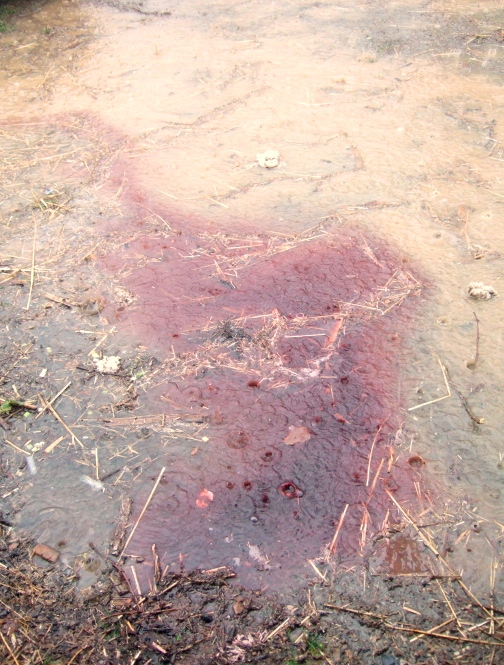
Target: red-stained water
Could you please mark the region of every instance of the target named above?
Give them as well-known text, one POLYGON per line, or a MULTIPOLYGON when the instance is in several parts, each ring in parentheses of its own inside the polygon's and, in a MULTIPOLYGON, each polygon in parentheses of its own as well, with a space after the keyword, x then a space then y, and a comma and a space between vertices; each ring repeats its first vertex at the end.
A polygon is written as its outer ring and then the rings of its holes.
MULTIPOLYGON (((189 446, 162 450, 159 465, 168 467, 127 551, 147 558, 136 574, 143 580, 152 570, 151 546, 156 543, 163 565, 210 568, 226 564, 236 569, 243 584, 284 587, 304 573, 314 574, 306 559, 317 557, 332 539, 345 505, 349 505, 336 545, 338 557, 351 560, 368 545, 371 534, 379 530, 391 504, 385 489, 411 494, 411 471, 406 462, 394 466, 389 461, 396 432, 400 426, 398 388, 401 342, 411 319, 415 281, 389 246, 344 228, 303 242, 264 234, 220 235, 192 232, 178 224, 176 234, 137 235, 103 260, 103 268, 111 273, 123 271, 122 285, 137 298, 131 306, 106 312, 120 333, 169 358, 147 398, 153 410, 202 422, 205 426, 189 446), (401 297, 408 292, 411 298, 401 305, 401 297)), ((156 476, 152 476, 136 506, 138 514, 156 476)), ((162 219, 173 225, 173 218, 165 211, 162 219)))

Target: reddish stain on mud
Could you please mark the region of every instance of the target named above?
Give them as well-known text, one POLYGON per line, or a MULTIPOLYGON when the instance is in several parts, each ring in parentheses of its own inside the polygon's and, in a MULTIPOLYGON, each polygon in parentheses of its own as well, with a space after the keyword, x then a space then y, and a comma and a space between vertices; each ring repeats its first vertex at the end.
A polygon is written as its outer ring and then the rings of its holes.
MULTIPOLYGON (((318 556, 332 538, 346 504, 350 504, 336 544, 338 557, 350 561, 369 545, 371 534, 378 532, 391 504, 385 490, 412 496, 409 464, 388 464, 399 423, 398 385, 401 342, 412 319, 412 296, 418 293, 417 283, 387 244, 343 228, 314 239, 286 241, 266 234, 243 234, 232 239, 225 234, 197 233, 178 224, 183 233, 137 235, 103 260, 104 270, 125 275, 120 283, 136 298, 133 304, 106 312, 121 334, 168 358, 148 396, 150 408, 187 421, 199 421, 206 427, 186 445, 170 444, 160 452, 159 464, 168 467, 156 493, 127 550, 152 561, 151 548, 155 542, 164 565, 210 568, 226 564, 237 570, 241 584, 288 588, 300 577, 314 575, 306 560, 318 556)), ((136 503, 137 516, 156 478, 155 472, 136 503)), ((152 569, 151 565, 137 566, 137 575, 144 579, 152 569)), ((163 218, 173 223, 165 210, 163 218)))

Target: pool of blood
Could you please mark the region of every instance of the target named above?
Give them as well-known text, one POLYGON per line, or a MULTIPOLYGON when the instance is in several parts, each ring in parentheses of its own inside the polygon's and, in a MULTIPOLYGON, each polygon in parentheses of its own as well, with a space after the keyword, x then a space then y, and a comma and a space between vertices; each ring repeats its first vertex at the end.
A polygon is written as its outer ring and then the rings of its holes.
MULTIPOLYGON (((385 243, 344 228, 304 242, 279 243, 277 236, 247 235, 230 243, 224 235, 192 232, 189 225, 174 234, 137 232, 115 252, 103 258, 102 268, 112 274, 122 273, 121 285, 136 298, 131 306, 108 307, 107 316, 117 327, 119 336, 142 344, 166 361, 146 396, 151 411, 200 422, 204 427, 186 447, 174 443, 159 451, 159 465, 167 468, 127 550, 146 559, 136 570, 142 585, 152 571, 152 544, 156 544, 162 565, 211 568, 227 564, 235 570, 242 585, 286 588, 315 572, 306 562, 328 549, 346 505, 346 512, 335 546, 338 559, 352 561, 367 550, 372 534, 379 531, 391 504, 387 490, 406 498, 413 494, 409 464, 392 464, 390 455, 401 420, 398 385, 403 339, 414 318, 414 296, 382 315, 393 295, 390 285, 403 268, 396 252, 385 243), (346 314, 338 331, 338 318, 346 314)), ((135 504, 137 518, 157 476, 154 469, 135 504)))

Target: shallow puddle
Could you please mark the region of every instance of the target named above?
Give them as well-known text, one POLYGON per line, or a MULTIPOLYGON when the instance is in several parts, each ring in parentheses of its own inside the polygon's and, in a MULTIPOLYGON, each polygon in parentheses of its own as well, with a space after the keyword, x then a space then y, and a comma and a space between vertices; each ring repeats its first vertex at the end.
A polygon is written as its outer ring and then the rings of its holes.
MULTIPOLYGON (((415 514, 429 514, 429 522, 452 523, 459 514, 479 528, 462 526, 445 552, 475 587, 485 589, 489 564, 500 552, 502 489, 502 299, 474 300, 466 292, 470 282, 481 282, 502 293, 502 132, 503 110, 502 13, 492 5, 402 2, 389 6, 347 3, 165 3, 153 0, 132 8, 53 3, 25 8, 11 31, 1 35, 4 95, 1 100, 4 178, 0 196, 5 260, 31 261, 31 239, 16 237, 15 224, 29 197, 59 216, 70 205, 80 210, 71 223, 87 231, 65 246, 68 228, 40 227, 40 251, 77 252, 79 270, 60 288, 77 291, 82 280, 99 309, 99 325, 108 333, 105 351, 148 354, 158 365, 139 390, 135 416, 160 415, 191 427, 168 439, 155 431, 144 446, 147 462, 133 485, 136 520, 163 466, 161 482, 127 550, 148 560, 154 541, 165 565, 236 566, 242 582, 292 586, 293 576, 314 575, 308 564, 336 534, 339 556, 349 561, 371 544, 391 515, 390 490, 415 514), (264 169, 258 156, 268 150, 278 151, 278 165, 264 169), (21 156, 39 152, 14 168, 12 150, 17 141, 21 156), (44 144, 51 132, 59 141, 44 144)), ((417 570, 415 544, 398 542, 383 557, 393 574, 417 570)), ((51 510, 56 504, 40 473, 26 490, 51 510)), ((34 530, 37 519, 27 502, 18 524, 34 530)), ((74 490, 61 473, 58 502, 74 490)), ((98 517, 93 528, 107 537, 98 517)), ((71 521, 61 516, 57 533, 71 521)))

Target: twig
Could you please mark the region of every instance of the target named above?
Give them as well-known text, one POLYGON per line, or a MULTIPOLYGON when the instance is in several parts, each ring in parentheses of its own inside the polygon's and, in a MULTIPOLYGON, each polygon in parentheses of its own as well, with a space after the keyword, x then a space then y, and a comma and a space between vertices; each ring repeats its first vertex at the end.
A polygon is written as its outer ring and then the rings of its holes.
POLYGON ((384 423, 380 424, 380 425, 377 431, 373 440, 368 460, 367 474, 366 479, 366 488, 369 484, 370 474, 371 464, 374 448, 378 437, 386 421, 384 423))
POLYGON ((453 641, 463 642, 504 647, 504 642, 500 642, 474 639, 470 638, 448 635, 440 633, 405 627, 392 624, 385 622, 384 625, 391 629, 407 632, 411 632, 416 634, 436 637, 453 641))
POLYGON ((346 504, 344 509, 341 515, 335 532, 329 548, 329 552, 330 554, 334 553, 337 540, 348 508, 350 504, 346 504))
POLYGON ((479 359, 479 351, 480 333, 479 324, 480 322, 475 312, 472 313, 476 322, 476 334, 475 349, 475 353, 474 360, 467 363, 467 367, 472 370, 476 370, 479 359))
POLYGON ((0 636, 6 647, 9 652, 9 653, 16 665, 19 665, 19 662, 14 653, 10 647, 4 636, 2 632, 0 632, 0 636))
POLYGON ((135 565, 131 566, 131 570, 135 583, 136 589, 138 593, 138 597, 142 595, 141 590, 137 576, 135 566, 133 566, 135 565))
POLYGON ((31 302, 32 295, 34 283, 35 271, 35 258, 36 252, 37 230, 37 217, 35 217, 34 224, 34 233, 32 251, 32 259, 30 281, 30 287, 27 305, 26 304, 25 310, 29 310, 31 302))
POLYGON ((472 411, 467 399, 453 382, 450 376, 450 381, 452 385, 457 393, 464 409, 472 421, 476 424, 480 425, 485 423, 485 419, 481 417, 476 416, 472 411))
MULTIPOLYGON (((453 622, 454 618, 453 617, 436 626, 426 631, 425 632, 429 634, 437 632, 437 631, 453 622)), ((419 639, 421 639, 421 635, 417 635, 416 637, 411 638, 410 643, 412 643, 418 640, 419 639)))
POLYGON ((444 396, 416 405, 407 409, 409 411, 413 411, 422 407, 444 400, 451 397, 452 395, 446 373, 446 369, 438 356, 438 361, 440 365, 442 371, 445 384, 448 394, 444 396))
POLYGON ((163 467, 160 472, 155 483, 153 488, 144 506, 124 546, 119 558, 120 559, 123 557, 126 550, 139 523, 147 509, 154 494, 160 481, 162 476, 165 471, 166 467, 163 467))
POLYGON ((60 436, 52 443, 43 450, 44 453, 47 454, 51 453, 61 442, 65 438, 64 436, 60 436))
POLYGON ((320 578, 326 583, 328 583, 328 581, 324 574, 322 573, 316 565, 313 560, 309 559, 308 558, 308 562, 312 567, 320 578))
MULTIPOLYGON (((52 406, 58 398, 63 394, 71 384, 73 382, 68 382, 48 403, 52 406)), ((44 412, 45 412, 46 408, 45 405, 42 410, 39 412, 35 418, 35 420, 39 418, 44 412)), ((40 400, 40 395, 39 398, 40 400)))
POLYGON ((80 653, 81 653, 85 650, 91 647, 91 645, 86 645, 77 651, 68 662, 67 665, 71 665, 75 660, 80 653))
POLYGON ((292 617, 289 617, 286 619, 266 637, 266 641, 268 641, 278 634, 284 628, 292 621, 292 617))
POLYGON ((380 615, 372 613, 365 611, 358 610, 351 608, 329 604, 327 603, 323 605, 328 608, 350 613, 354 614, 368 617, 381 620, 385 620, 389 618, 387 615, 380 615))
POLYGON ((88 352, 87 356, 92 356, 94 353, 105 341, 115 330, 116 326, 113 326, 108 333, 104 333, 102 334, 103 336, 102 337, 96 345, 88 352))
POLYGON ((58 414, 50 403, 46 402, 46 401, 42 396, 42 402, 44 406, 49 409, 56 419, 60 422, 67 432, 71 435, 72 439, 76 440, 82 448, 85 448, 84 444, 80 440, 68 426, 58 414))
POLYGON ((21 453, 26 456, 30 455, 29 454, 29 452, 21 449, 13 443, 6 439, 4 441, 13 448, 17 451, 21 453))

